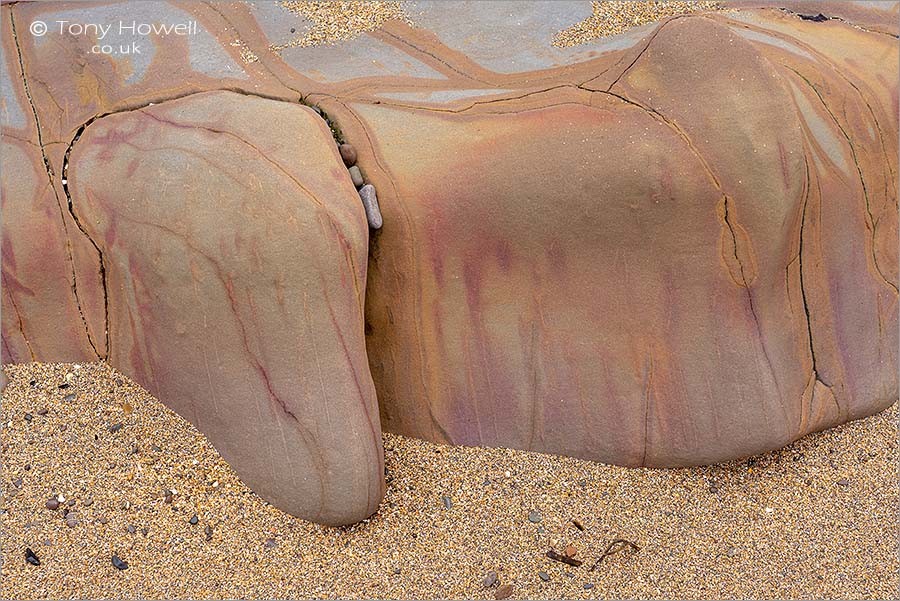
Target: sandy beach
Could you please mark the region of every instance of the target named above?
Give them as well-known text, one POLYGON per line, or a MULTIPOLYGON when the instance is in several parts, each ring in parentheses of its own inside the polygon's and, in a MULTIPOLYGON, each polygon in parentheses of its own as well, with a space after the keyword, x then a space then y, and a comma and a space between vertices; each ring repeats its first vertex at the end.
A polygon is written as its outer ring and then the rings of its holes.
POLYGON ((329 529, 296 519, 266 504, 244 486, 201 434, 131 381, 104 364, 32 364, 6 367, 10 379, 2 403, 2 597, 9 599, 68 598, 493 598, 507 594, 512 598, 894 598, 898 589, 897 458, 896 405, 881 414, 803 439, 781 451, 713 467, 671 470, 631 469, 519 451, 441 446, 385 434, 387 495, 377 515, 351 528, 329 529), (593 571, 592 566, 615 538, 636 544, 606 557, 593 571), (546 557, 551 548, 563 556, 567 550, 584 565, 572 566, 546 557), (40 565, 26 561, 26 548, 31 549, 40 565))

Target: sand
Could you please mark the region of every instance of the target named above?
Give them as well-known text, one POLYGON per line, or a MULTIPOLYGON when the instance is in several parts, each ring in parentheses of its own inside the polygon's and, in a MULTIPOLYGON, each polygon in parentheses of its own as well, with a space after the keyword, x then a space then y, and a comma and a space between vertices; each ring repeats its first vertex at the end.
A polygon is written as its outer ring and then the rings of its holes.
POLYGON ((637 1, 606 0, 592 2, 592 15, 580 22, 559 32, 552 42, 554 46, 565 48, 587 43, 598 38, 621 34, 632 28, 659 21, 668 17, 687 14, 720 10, 720 3, 706 0, 666 1, 661 0, 637 1))
MULTIPOLYGON (((350 2, 328 1, 283 1, 279 4, 285 9, 309 20, 311 26, 286 43, 271 46, 271 50, 279 52, 287 48, 335 44, 356 38, 364 33, 380 29, 387 21, 398 20, 414 26, 414 21, 407 10, 409 3, 400 1, 360 1, 350 2)), ((564 48, 588 43, 596 39, 620 34, 639 26, 653 23, 672 16, 722 10, 719 2, 708 0, 636 0, 627 2, 619 0, 592 1, 592 15, 580 22, 559 32, 552 41, 553 46, 564 48)), ((253 62, 257 59, 255 55, 245 56, 241 53, 245 62, 253 62)))
POLYGON ((403 2, 395 1, 355 1, 351 2, 315 1, 283 1, 279 4, 287 10, 306 18, 311 22, 311 27, 300 35, 288 42, 280 45, 272 46, 272 50, 277 52, 290 47, 300 47, 332 44, 352 39, 366 32, 376 30, 389 20, 398 20, 411 23, 403 7, 403 2))
POLYGON ((266 504, 245 487, 201 434, 129 380, 103 364, 6 366, 10 380, 2 402, 2 598, 17 598, 494 598, 499 586, 510 584, 513 599, 646 598, 895 598, 898 587, 897 405, 878 415, 809 437, 781 451, 713 467, 671 470, 630 469, 528 452, 443 446, 385 434, 388 489, 384 504, 374 517, 352 528, 330 529, 298 520, 266 504), (547 559, 546 551, 572 545, 586 565, 573 567, 547 559), (594 572, 588 568, 616 537, 631 541, 640 547, 607 557, 594 572), (42 565, 25 562, 25 548, 32 548, 42 565), (112 567, 113 553, 129 564, 125 571, 112 567), (482 581, 492 569, 499 581, 487 589, 482 581), (59 510, 44 507, 50 497, 58 497, 59 510), (68 523, 62 508, 72 509, 68 523))

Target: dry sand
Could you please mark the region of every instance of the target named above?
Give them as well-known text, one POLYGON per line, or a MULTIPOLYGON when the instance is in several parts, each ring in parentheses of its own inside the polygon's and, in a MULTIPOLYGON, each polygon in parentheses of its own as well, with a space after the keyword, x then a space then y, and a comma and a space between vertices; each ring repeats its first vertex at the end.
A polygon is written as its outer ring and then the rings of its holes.
POLYGON ((395 1, 354 1, 350 2, 314 1, 283 1, 279 4, 287 10, 306 18, 311 22, 311 27, 301 35, 286 43, 271 47, 275 52, 291 47, 302 47, 336 43, 352 39, 366 32, 376 30, 389 20, 397 20, 412 23, 403 8, 403 2, 395 1))
MULTIPOLYGON (((414 20, 406 10, 408 3, 400 1, 283 1, 279 4, 285 9, 309 20, 311 26, 289 42, 270 47, 276 53, 287 48, 334 44, 352 39, 364 33, 378 29, 388 21, 398 20, 414 26, 414 20)), ((673 16, 722 10, 719 2, 708 0, 604 0, 592 2, 592 15, 582 21, 558 32, 551 44, 558 47, 569 47, 584 44, 599 38, 621 34, 633 28, 662 20, 673 16)))
POLYGON ((879 415, 806 438, 784 450, 717 467, 671 470, 629 469, 533 453, 442 446, 385 434, 388 491, 378 515, 352 528, 330 529, 303 522, 266 504, 243 486, 202 435, 132 382, 103 364, 6 366, 10 379, 2 403, 2 597, 7 598, 493 598, 502 583, 513 586, 512 598, 896 598, 898 586, 897 405, 879 415), (614 538, 626 538, 641 547, 609 556, 593 573, 588 568, 614 538), (585 565, 572 568, 544 557, 552 546, 560 552, 572 544, 585 565), (26 546, 40 558, 40 567, 25 562, 26 546), (111 566, 113 553, 129 564, 124 572, 111 566), (482 581, 494 569, 499 583, 486 589, 482 581), (48 510, 44 503, 61 494, 60 509, 48 510))
POLYGON ((637 0, 632 1, 612 0, 592 1, 592 15, 580 22, 558 33, 552 44, 558 47, 569 47, 587 43, 595 39, 624 33, 632 28, 659 21, 665 18, 680 15, 721 10, 720 2, 705 0, 637 0))

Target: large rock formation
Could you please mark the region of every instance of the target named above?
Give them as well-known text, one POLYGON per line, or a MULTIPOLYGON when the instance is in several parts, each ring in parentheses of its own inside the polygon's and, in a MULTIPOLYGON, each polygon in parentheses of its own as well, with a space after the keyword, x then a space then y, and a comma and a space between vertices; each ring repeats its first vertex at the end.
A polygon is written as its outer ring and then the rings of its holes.
POLYGON ((3 362, 108 359, 198 426, 257 492, 286 511, 331 525, 357 521, 374 511, 382 492, 380 425, 392 431, 450 443, 511 446, 631 465, 668 466, 714 462, 775 448, 809 432, 873 413, 897 399, 897 7, 808 1, 790 11, 743 1, 733 11, 677 17, 571 49, 550 46, 554 33, 590 14, 590 3, 411 3, 414 27, 398 21, 336 46, 290 47, 288 31, 309 25, 275 4, 58 6, 24 3, 3 7, 3 362), (92 36, 28 33, 34 21, 115 22, 125 19, 159 23, 197 20, 197 33, 184 36, 122 36, 110 41, 141 43, 142 55, 96 55, 92 36), (369 235, 365 213, 328 129, 357 146, 360 171, 377 190, 385 227, 369 235), (324 108, 328 123, 303 103, 324 108))

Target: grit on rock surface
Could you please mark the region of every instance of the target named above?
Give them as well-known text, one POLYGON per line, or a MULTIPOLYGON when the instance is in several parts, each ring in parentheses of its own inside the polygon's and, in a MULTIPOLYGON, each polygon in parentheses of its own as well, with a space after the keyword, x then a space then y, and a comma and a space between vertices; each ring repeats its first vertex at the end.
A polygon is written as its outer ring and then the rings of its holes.
POLYGON ((350 528, 330 529, 294 518, 270 506, 245 487, 201 434, 131 381, 104 364, 33 364, 6 367, 9 383, 2 398, 2 597, 10 599, 71 598, 494 598, 501 586, 512 585, 511 598, 894 598, 898 588, 897 525, 897 408, 805 438, 780 451, 712 467, 669 470, 630 469, 522 451, 442 446, 388 434, 384 437, 387 480, 386 499, 374 517, 350 528), (640 548, 610 555, 593 572, 589 568, 616 537, 630 540, 640 548), (571 545, 584 565, 575 567, 552 561, 544 555, 551 547, 562 554, 571 545), (41 562, 37 567, 25 559, 29 547, 41 562), (128 565, 123 571, 112 566, 113 554, 128 565), (483 580, 494 570, 497 582, 486 588, 483 580))

